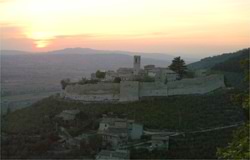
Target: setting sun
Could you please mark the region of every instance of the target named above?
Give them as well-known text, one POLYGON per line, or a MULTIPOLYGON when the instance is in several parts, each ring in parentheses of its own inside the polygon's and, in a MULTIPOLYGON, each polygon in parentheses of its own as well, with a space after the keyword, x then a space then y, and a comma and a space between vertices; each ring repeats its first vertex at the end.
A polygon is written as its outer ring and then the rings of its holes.
POLYGON ((92 159, 98 160, 167 159, 250 159, 249 136, 249 81, 250 25, 250 0, 0 0, 0 18, 1 116, 1 151, 0 156, 4 159, 92 159))
MULTIPOLYGON (((246 0, 239 1, 227 0, 199 0, 183 1, 179 0, 175 1, 165 0, 101 0, 76 0, 72 1, 64 0, 9 0, 1 2, 0 10, 1 14, 0 22, 3 26, 3 30, 13 29, 18 30, 18 35, 24 35, 23 39, 32 40, 34 45, 38 48, 56 49, 63 48, 65 43, 69 46, 74 47, 90 47, 104 49, 115 49, 136 51, 175 52, 184 52, 188 47, 188 51, 196 55, 199 50, 196 46, 201 46, 207 48, 209 52, 213 50, 214 43, 219 46, 231 49, 245 46, 249 44, 249 34, 250 30, 249 13, 248 7, 250 2, 246 0), (177 46, 185 46, 186 49, 181 49, 177 46)), ((7 35, 3 40, 4 47, 9 45, 5 43, 4 39, 8 39, 7 35)))

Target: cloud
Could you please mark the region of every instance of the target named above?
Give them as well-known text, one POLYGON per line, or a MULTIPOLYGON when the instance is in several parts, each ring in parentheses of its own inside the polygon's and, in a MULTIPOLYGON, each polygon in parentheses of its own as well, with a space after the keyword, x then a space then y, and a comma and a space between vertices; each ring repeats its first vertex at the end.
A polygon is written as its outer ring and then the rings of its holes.
POLYGON ((21 27, 15 26, 11 24, 1 24, 0 23, 1 27, 2 38, 24 38, 23 32, 21 27))
POLYGON ((11 1, 9 0, 0 0, 0 3, 5 3, 11 1))
POLYGON ((62 35, 54 36, 57 38, 88 38, 99 37, 97 35, 89 34, 81 34, 77 35, 62 35))

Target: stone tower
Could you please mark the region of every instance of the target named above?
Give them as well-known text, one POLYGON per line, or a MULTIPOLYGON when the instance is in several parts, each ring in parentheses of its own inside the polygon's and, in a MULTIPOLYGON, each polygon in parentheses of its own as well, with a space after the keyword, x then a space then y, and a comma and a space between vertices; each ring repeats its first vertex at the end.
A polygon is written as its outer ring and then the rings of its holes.
POLYGON ((141 61, 141 57, 139 56, 134 56, 134 75, 138 75, 140 70, 141 61))

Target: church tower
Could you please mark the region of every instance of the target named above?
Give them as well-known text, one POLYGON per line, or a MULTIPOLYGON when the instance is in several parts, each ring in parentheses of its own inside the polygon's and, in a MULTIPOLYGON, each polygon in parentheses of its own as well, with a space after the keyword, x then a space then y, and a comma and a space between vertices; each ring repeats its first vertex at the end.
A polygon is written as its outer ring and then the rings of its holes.
POLYGON ((134 75, 139 75, 140 68, 141 62, 141 57, 136 55, 135 57, 134 55, 134 75))

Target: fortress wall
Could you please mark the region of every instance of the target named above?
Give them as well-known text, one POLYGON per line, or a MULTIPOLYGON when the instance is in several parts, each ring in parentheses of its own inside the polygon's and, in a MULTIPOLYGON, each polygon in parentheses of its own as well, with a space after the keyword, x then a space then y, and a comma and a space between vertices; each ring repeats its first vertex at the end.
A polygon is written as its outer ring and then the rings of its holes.
POLYGON ((65 89, 66 92, 68 93, 81 95, 102 94, 119 94, 120 87, 118 83, 99 83, 95 84, 91 84, 77 85, 79 84, 73 85, 68 85, 65 89))
POLYGON ((119 100, 120 86, 119 84, 115 83, 97 83, 99 84, 94 84, 76 85, 70 85, 65 88, 65 92, 64 94, 65 98, 69 98, 74 100, 89 101, 114 101, 119 100))
POLYGON ((71 94, 65 93, 64 96, 66 98, 68 98, 72 100, 84 101, 89 102, 96 102, 111 101, 119 101, 119 97, 118 93, 117 95, 108 94, 102 95, 83 95, 71 94))
POLYGON ((121 81, 120 84, 120 100, 121 102, 128 101, 135 101, 139 100, 139 82, 137 81, 121 81))
POLYGON ((140 97, 157 96, 167 96, 168 94, 168 92, 167 85, 161 83, 147 82, 144 82, 140 83, 140 97))
POLYGON ((139 97, 149 97, 162 96, 175 95, 198 94, 204 94, 225 86, 224 81, 224 75, 211 75, 209 76, 190 79, 185 79, 178 81, 167 82, 167 85, 160 83, 149 82, 127 81, 121 81, 121 83, 101 83, 95 84, 75 85, 71 85, 66 87, 64 94, 65 97, 75 100, 87 101, 91 101, 95 102, 100 101, 122 101, 120 102, 129 101, 135 101, 139 100, 139 97))
POLYGON ((180 81, 178 81, 168 82, 168 95, 177 95, 194 94, 204 94, 212 91, 219 88, 224 87, 225 87, 224 80, 224 76, 222 75, 211 75, 206 77, 202 77, 191 79, 184 79, 180 81))

